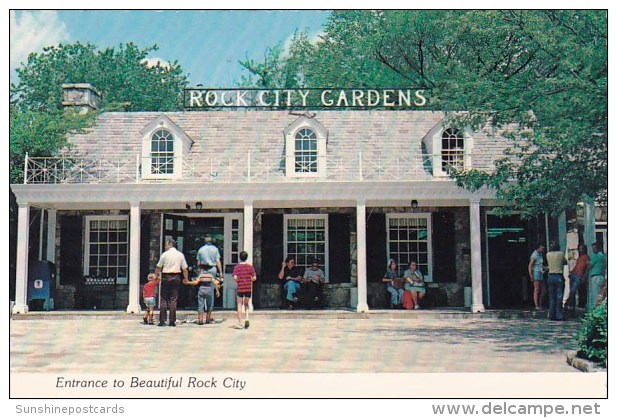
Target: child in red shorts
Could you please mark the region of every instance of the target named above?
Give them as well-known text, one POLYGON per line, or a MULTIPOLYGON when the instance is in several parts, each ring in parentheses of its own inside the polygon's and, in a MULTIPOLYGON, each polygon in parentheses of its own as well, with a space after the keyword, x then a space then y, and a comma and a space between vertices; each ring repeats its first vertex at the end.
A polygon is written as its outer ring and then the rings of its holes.
POLYGON ((252 265, 246 262, 248 258, 248 254, 246 251, 242 251, 239 255, 240 263, 235 266, 233 272, 233 277, 237 284, 237 292, 236 296, 237 302, 237 308, 238 324, 234 327, 237 329, 245 329, 249 327, 249 303, 252 296, 252 285, 255 280, 256 282, 256 274, 252 265), (244 306, 245 319, 242 325, 242 307, 244 306))
POLYGON ((153 312, 156 300, 156 289, 161 279, 156 278, 155 274, 151 273, 147 277, 148 282, 144 285, 143 290, 143 295, 144 303, 146 306, 146 310, 145 314, 143 318, 143 323, 147 325, 153 325, 153 312))

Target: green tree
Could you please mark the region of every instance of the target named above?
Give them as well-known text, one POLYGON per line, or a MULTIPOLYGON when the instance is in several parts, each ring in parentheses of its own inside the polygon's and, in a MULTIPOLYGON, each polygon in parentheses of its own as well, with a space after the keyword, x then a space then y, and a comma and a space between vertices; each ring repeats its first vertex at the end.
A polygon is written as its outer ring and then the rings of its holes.
MULTIPOLYGON (((368 87, 419 86, 431 88, 430 109, 446 111, 451 124, 469 126, 475 129, 491 129, 512 139, 512 146, 490 172, 475 170, 450 172, 460 185, 474 190, 480 187, 492 187, 497 195, 528 216, 549 212, 558 213, 572 207, 586 195, 601 201, 605 200, 608 184, 607 115, 607 13, 603 11, 518 10, 488 11, 467 10, 449 11, 345 11, 332 13, 320 41, 316 42, 304 68, 306 87, 368 87)), ((278 62, 284 68, 287 62, 278 62)))
POLYGON ((315 46, 309 41, 307 30, 297 30, 291 40, 288 49, 285 49, 284 44, 281 42, 273 47, 265 50, 263 62, 259 62, 252 59, 247 56, 244 60, 240 60, 239 64, 250 72, 247 76, 243 76, 240 84, 244 86, 252 86, 264 88, 297 88, 306 86, 308 83, 306 79, 308 69, 309 61, 315 52, 315 46))
POLYGON ((187 78, 176 60, 168 65, 148 66, 145 60, 150 53, 158 49, 156 45, 141 49, 132 43, 102 50, 91 44, 76 43, 45 48, 42 53, 32 53, 25 64, 16 70, 19 77, 19 83, 11 88, 11 99, 18 107, 52 112, 62 109, 62 83, 90 83, 101 92, 102 110, 150 111, 169 111, 181 109, 182 90, 187 84, 187 78))
MULTIPOLYGON (((101 50, 91 44, 77 43, 44 48, 43 52, 30 54, 26 63, 16 70, 19 77, 18 83, 11 85, 10 108, 9 183, 23 183, 24 157, 27 152, 31 157, 52 155, 67 144, 65 134, 83 129, 94 124, 96 113, 84 115, 62 108, 63 94, 61 84, 66 83, 90 83, 101 92, 101 110, 152 111, 169 111, 181 109, 181 97, 183 88, 187 86, 187 79, 177 61, 167 65, 148 66, 145 61, 149 53, 157 50, 156 46, 141 49, 131 43, 101 50)), ((10 272, 14 278, 16 224, 17 216, 15 197, 9 190, 10 210, 9 214, 10 234, 10 272)))

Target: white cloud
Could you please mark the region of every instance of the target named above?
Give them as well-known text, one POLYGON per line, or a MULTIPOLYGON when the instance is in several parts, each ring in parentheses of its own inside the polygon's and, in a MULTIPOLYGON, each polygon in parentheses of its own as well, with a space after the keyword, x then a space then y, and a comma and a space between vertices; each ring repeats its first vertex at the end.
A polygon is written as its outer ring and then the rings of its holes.
POLYGON ((69 40, 69 34, 66 24, 60 20, 56 11, 21 11, 17 13, 11 10, 10 15, 10 63, 11 75, 22 62, 25 63, 29 54, 33 52, 41 52, 44 47, 54 45, 69 40))
POLYGON ((170 63, 167 61, 161 58, 155 57, 151 57, 153 58, 147 58, 143 60, 142 59, 142 63, 147 63, 145 64, 149 67, 155 67, 160 62, 160 66, 166 68, 170 68, 170 63))

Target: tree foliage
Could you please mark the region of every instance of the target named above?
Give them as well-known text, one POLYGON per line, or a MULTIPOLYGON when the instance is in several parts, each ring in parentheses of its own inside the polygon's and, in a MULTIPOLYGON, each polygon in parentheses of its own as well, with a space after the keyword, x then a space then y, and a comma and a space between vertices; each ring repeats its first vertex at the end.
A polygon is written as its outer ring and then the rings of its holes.
MULTIPOLYGON (((102 50, 91 44, 77 43, 46 47, 42 52, 30 54, 26 63, 16 70, 19 77, 18 83, 11 85, 10 104, 9 183, 23 183, 24 159, 26 152, 31 156, 51 156, 66 144, 66 134, 86 128, 95 121, 95 113, 84 115, 74 111, 65 111, 62 106, 62 83, 90 83, 101 92, 101 110, 152 111, 168 111, 180 109, 182 89, 187 86, 187 79, 177 62, 165 65, 148 66, 145 60, 148 54, 156 50, 156 46, 141 49, 132 43, 102 50)), ((10 209, 11 264, 10 273, 14 274, 16 223, 16 207, 15 196, 9 191, 10 209)))
POLYGON ((89 83, 101 92, 102 100, 102 110, 151 111, 169 111, 181 109, 181 92, 187 83, 187 79, 177 61, 164 65, 148 66, 145 60, 150 53, 159 49, 155 46, 140 49, 132 43, 102 50, 91 44, 73 43, 44 48, 43 52, 30 54, 27 63, 16 70, 19 77, 19 83, 11 88, 11 101, 21 108, 53 112, 62 108, 62 83, 89 83))
MULTIPOLYGON (((431 89, 430 108, 447 112, 450 124, 469 126, 473 129, 490 128, 512 140, 512 146, 490 172, 475 170, 450 172, 459 185, 474 190, 484 186, 495 189, 498 197, 508 201, 526 216, 547 212, 558 213, 574 205, 585 195, 601 201, 605 199, 608 183, 607 124, 608 82, 607 39, 607 12, 591 10, 504 10, 396 11, 344 11, 332 13, 321 37, 302 58, 305 87, 426 87, 431 89)), ((260 66, 262 74, 275 65, 282 74, 291 69, 292 53, 287 57, 275 56, 270 61, 246 66, 250 71, 260 66)), ((292 87, 271 80, 267 87, 292 87)))

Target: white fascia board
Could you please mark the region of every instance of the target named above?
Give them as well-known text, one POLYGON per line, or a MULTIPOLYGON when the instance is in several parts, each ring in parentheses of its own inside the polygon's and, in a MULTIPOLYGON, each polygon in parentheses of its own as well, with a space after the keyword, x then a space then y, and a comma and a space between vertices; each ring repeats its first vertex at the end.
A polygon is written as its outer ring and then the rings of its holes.
POLYGON ((458 187, 451 181, 419 181, 417 182, 327 182, 253 183, 171 184, 79 184, 46 185, 36 184, 30 185, 18 184, 11 186, 18 203, 42 204, 51 207, 61 207, 67 204, 87 203, 106 207, 113 206, 123 208, 130 202, 140 202, 149 207, 162 207, 162 202, 171 202, 182 203, 200 201, 205 202, 217 202, 224 206, 226 202, 232 207, 242 207, 243 201, 254 201, 257 208, 258 204, 270 207, 269 201, 289 205, 298 204, 314 206, 314 202, 330 202, 338 206, 355 206, 356 201, 365 200, 367 205, 408 206, 412 198, 418 200, 421 206, 429 206, 424 202, 443 203, 466 205, 470 198, 477 198, 494 201, 495 197, 494 191, 485 188, 473 193, 458 187))

